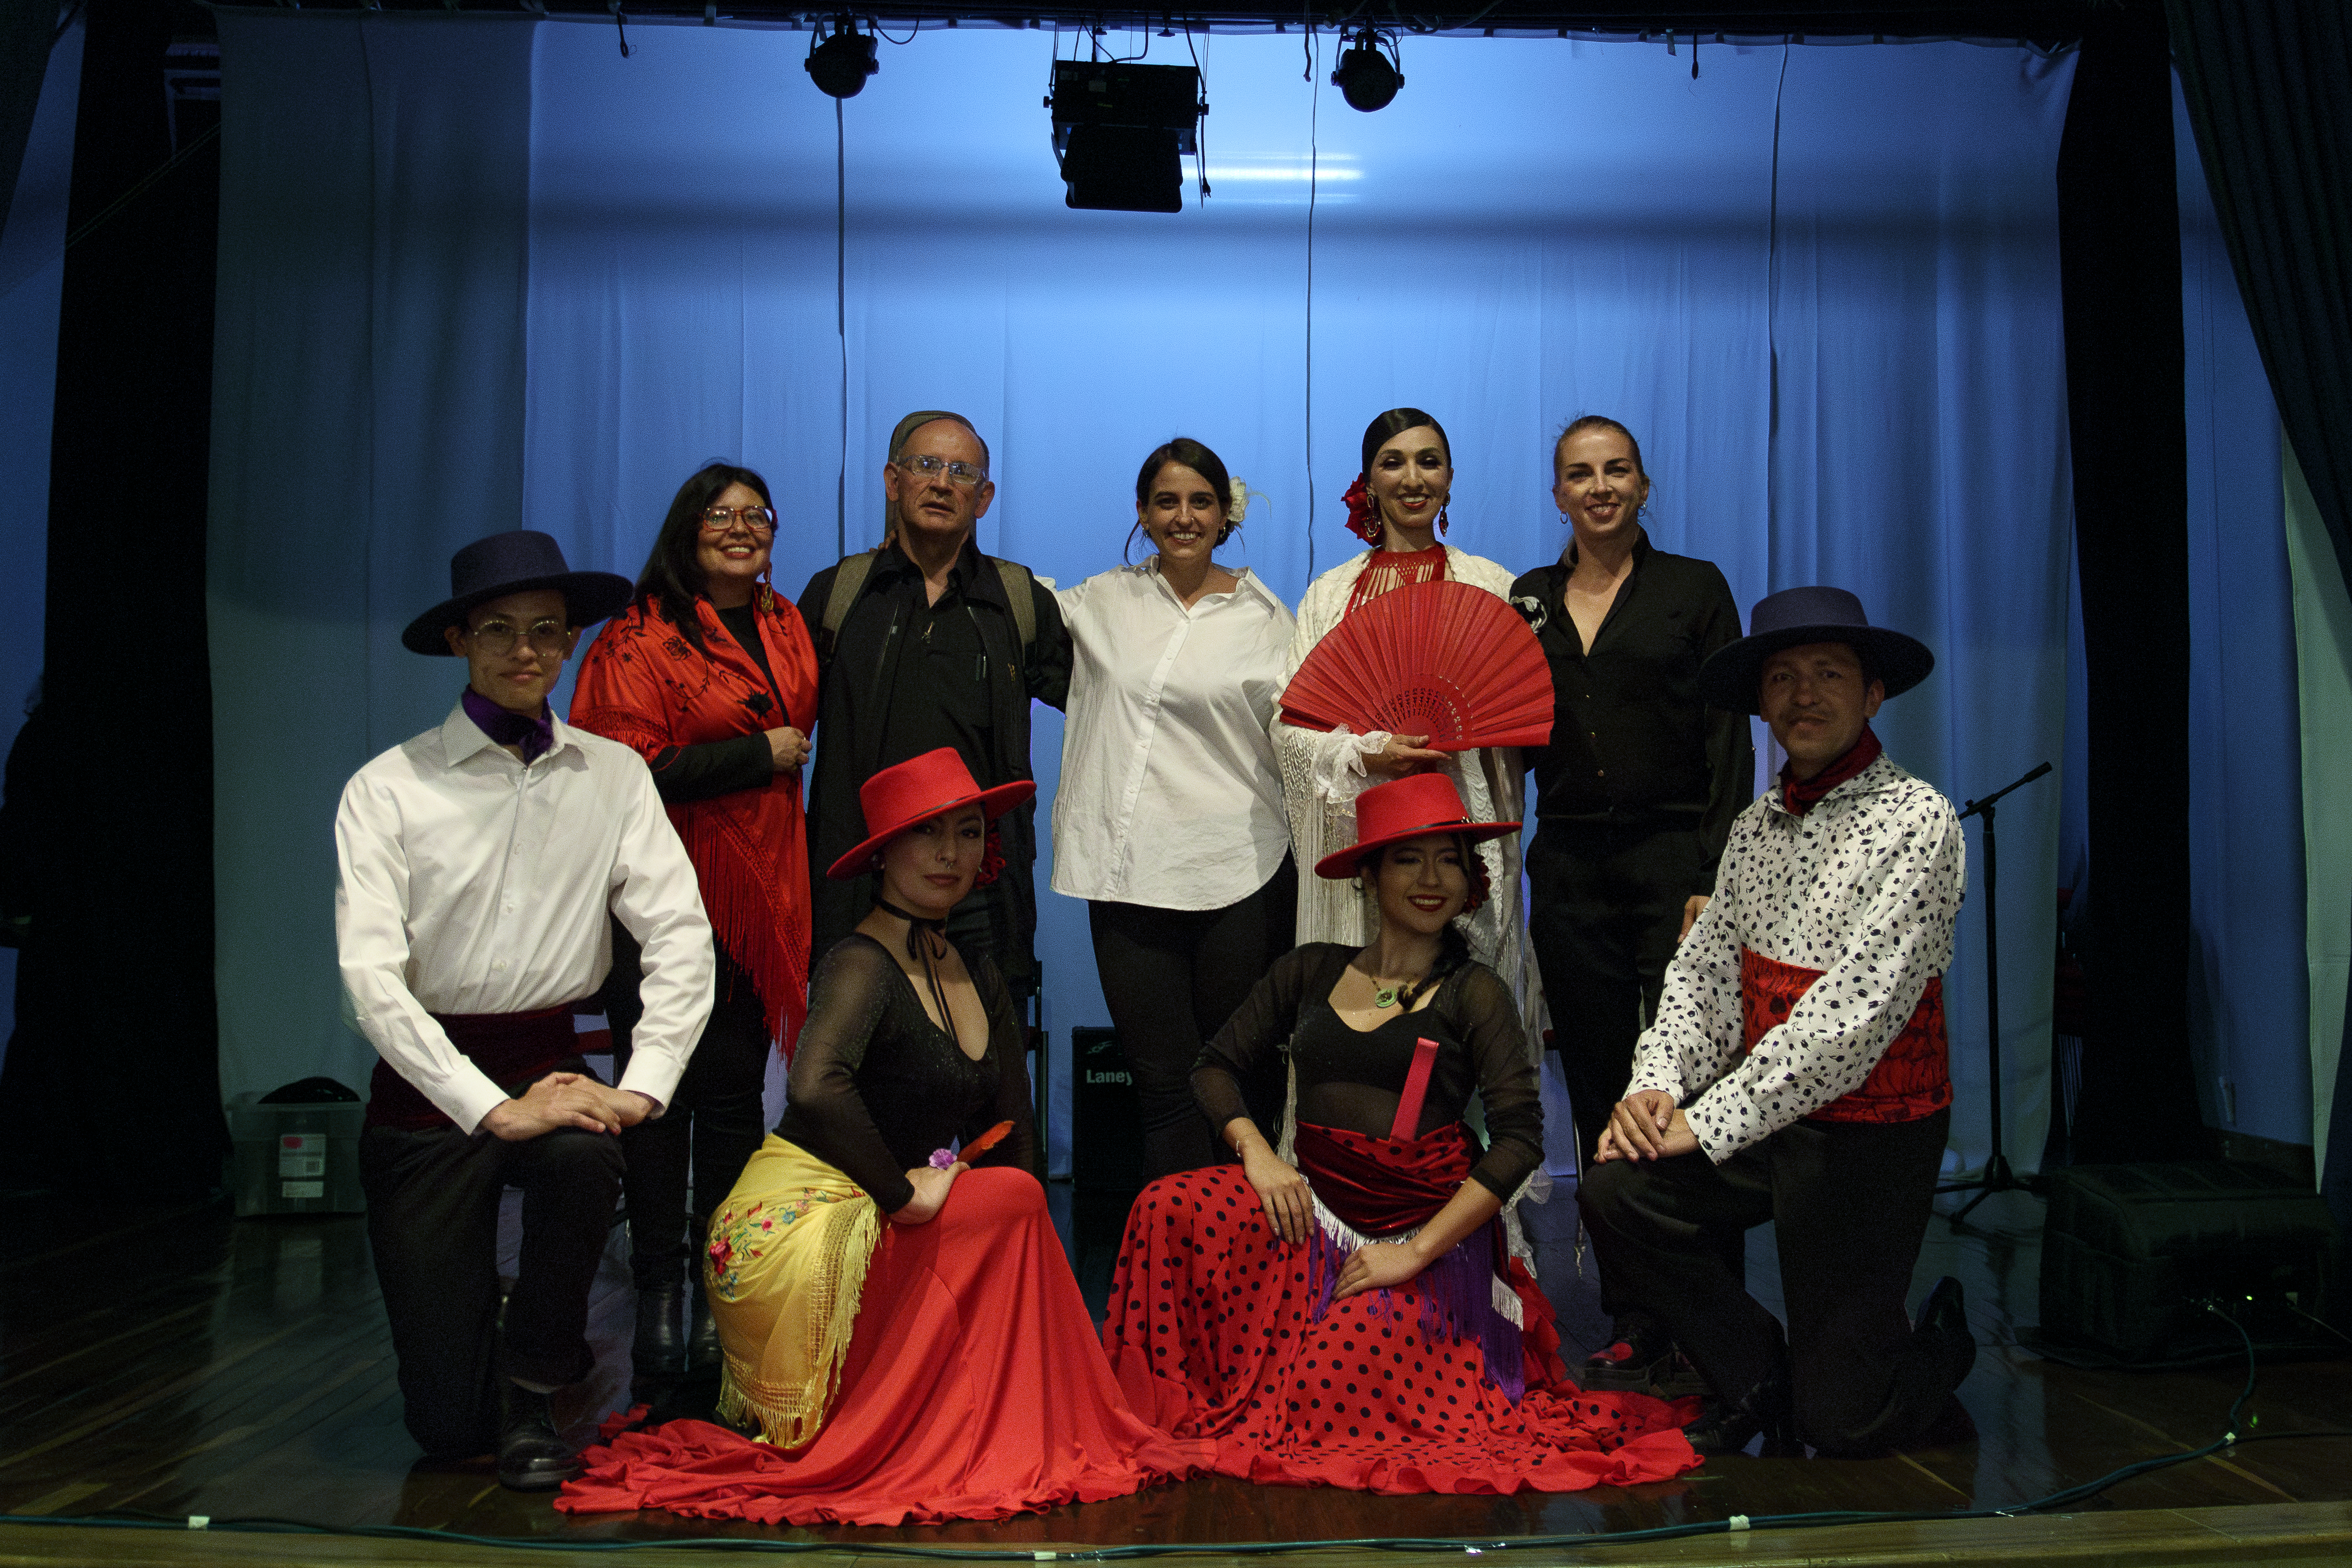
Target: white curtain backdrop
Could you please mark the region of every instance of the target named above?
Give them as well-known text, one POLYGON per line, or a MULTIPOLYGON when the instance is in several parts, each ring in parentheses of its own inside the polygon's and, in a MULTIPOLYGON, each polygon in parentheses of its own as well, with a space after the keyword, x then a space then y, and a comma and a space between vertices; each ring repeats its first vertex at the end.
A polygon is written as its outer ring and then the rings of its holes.
MULTIPOLYGON (((1381 114, 1349 110, 1298 33, 1202 38, 1211 200, 1174 216, 1066 210, 1041 104, 1056 44, 1049 31, 936 30, 895 48, 841 116, 846 338, 836 335, 835 110, 800 69, 807 35, 633 26, 625 60, 611 26, 224 13, 225 198, 213 556, 224 1080, 230 1092, 325 1070, 358 1082, 367 1053, 337 1026, 327 825, 341 782, 370 754, 439 720, 459 673, 397 648, 397 626, 446 592, 446 556, 467 537, 520 523, 555 533, 575 563, 635 574, 678 480, 714 456, 761 468, 783 510, 775 578, 789 595, 836 554, 838 486, 851 549, 878 534, 880 440, 911 407, 959 408, 991 442, 1000 494, 981 544, 1066 584, 1118 561, 1140 457, 1178 431, 1208 441, 1260 495, 1231 555, 1288 598, 1357 546, 1339 525, 1363 424, 1388 405, 1417 404, 1447 425, 1457 466, 1451 542, 1522 570, 1557 554, 1564 538, 1549 499, 1550 436, 1583 411, 1619 416, 1643 440, 1657 543, 1720 563, 1743 605, 1789 584, 1836 582, 1937 650, 1937 674, 1881 717, 1890 752, 1958 799, 2061 754, 2068 520, 2053 171, 2072 61, 1970 45, 1706 48, 1695 81, 1686 48, 1542 39, 1408 39, 1404 91, 1381 114)), ((2057 789, 2037 785, 2002 814, 2002 993, 2011 1153, 2031 1166, 2042 1138, 2057 789)), ((1950 980, 1958 1162, 1986 1154, 1980 911, 1971 903, 1950 980)), ((1045 896, 1040 941, 1051 1029, 1105 1021, 1080 906, 1045 896)), ((1059 720, 1041 714, 1034 763, 1049 798, 1058 774, 1059 720)), ((1186 63, 1182 37, 1150 39, 1152 61, 1186 63)))

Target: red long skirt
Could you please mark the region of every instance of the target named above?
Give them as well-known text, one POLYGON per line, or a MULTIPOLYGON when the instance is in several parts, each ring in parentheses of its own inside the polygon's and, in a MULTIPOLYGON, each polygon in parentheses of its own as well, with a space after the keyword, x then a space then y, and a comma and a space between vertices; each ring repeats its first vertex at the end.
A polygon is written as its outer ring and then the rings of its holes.
POLYGON ((1530 1384, 1517 1405, 1488 1382, 1478 1340, 1424 1342, 1415 1285, 1340 1300, 1313 1322, 1307 1247, 1283 1245, 1268 1228, 1257 1195, 1237 1168, 1225 1165, 1160 1179, 1146 1189, 1130 1213, 1103 1340, 1119 1383, 1138 1413, 1175 1436, 1215 1440, 1214 1470, 1263 1484, 1326 1485, 1384 1493, 1557 1491, 1664 1479, 1700 1464, 1679 1428, 1696 1415, 1695 1401, 1670 1403, 1633 1393, 1581 1392, 1567 1381, 1530 1384))
POLYGON ((1136 1416, 1105 1363, 1036 1181, 1019 1171, 986 1167, 961 1174, 939 1216, 919 1227, 885 1225, 867 1274, 839 1390, 821 1432, 805 1448, 788 1454, 707 1422, 676 1421, 652 1431, 625 1433, 583 1456, 588 1470, 564 1488, 555 1506, 574 1513, 659 1508, 682 1514, 765 1522, 886 1524, 998 1518, 1066 1503, 1120 1496, 1205 1468, 1209 1445, 1171 1440, 1136 1416))

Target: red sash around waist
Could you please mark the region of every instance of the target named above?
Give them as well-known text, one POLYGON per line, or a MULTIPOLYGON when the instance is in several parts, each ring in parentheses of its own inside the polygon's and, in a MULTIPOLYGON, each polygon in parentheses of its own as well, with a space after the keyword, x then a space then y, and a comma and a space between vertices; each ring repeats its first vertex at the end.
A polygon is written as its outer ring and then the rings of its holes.
POLYGON ((1468 1178, 1473 1162, 1469 1137, 1460 1123, 1450 1123, 1408 1142, 1302 1121, 1297 1122, 1293 1147, 1300 1168, 1308 1177, 1315 1193, 1331 1213, 1364 1237, 1382 1237, 1418 1227, 1437 1213, 1468 1178))
MULTIPOLYGON (((1919 1120, 1948 1106, 1952 1100, 1940 975, 1930 979, 1912 1016, 1859 1088, 1811 1113, 1810 1120, 1896 1123, 1919 1120)), ((1752 1050, 1766 1033, 1786 1021, 1796 1003, 1824 972, 1774 961, 1744 947, 1741 951, 1741 994, 1744 1052, 1752 1050)))
MULTIPOLYGON (((570 1003, 526 1013, 500 1015, 432 1015, 457 1049, 511 1095, 580 1054, 570 1003)), ((373 1070, 364 1124, 417 1131, 454 1126, 450 1119, 381 1058, 373 1070)))

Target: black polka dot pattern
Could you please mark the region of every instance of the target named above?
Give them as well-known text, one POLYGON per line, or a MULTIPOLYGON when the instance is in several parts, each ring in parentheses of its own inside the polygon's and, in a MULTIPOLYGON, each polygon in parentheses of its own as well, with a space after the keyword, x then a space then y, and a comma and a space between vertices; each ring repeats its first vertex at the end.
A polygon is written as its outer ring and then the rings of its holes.
POLYGON ((1419 1295, 1412 1284, 1339 1301, 1315 1320, 1305 1247, 1288 1247, 1271 1234, 1256 1194, 1236 1168, 1216 1167, 1155 1181, 1133 1205, 1115 1279, 1103 1344, 1129 1394, 1148 1384, 1159 1420, 1177 1436, 1219 1439, 1218 1470, 1263 1482, 1329 1485, 1389 1492, 1559 1490, 1670 1476, 1695 1464, 1679 1435, 1685 1410, 1640 1394, 1580 1391, 1564 1381, 1531 1386, 1517 1405, 1487 1381, 1477 1339, 1432 1343, 1421 1336, 1419 1295))
POLYGON ((1642 1037, 1629 1090, 1659 1089, 1682 1099, 1711 1084, 1686 1110, 1691 1129, 1708 1157, 1719 1163, 1861 1086, 1916 1010, 1927 987, 1951 962, 1954 928, 1965 889, 1965 840, 1949 800, 1883 755, 1799 816, 1782 808, 1777 786, 1746 808, 1733 825, 1718 872, 1717 892, 1668 968, 1655 1023, 1642 1037), (1740 977, 1742 947, 1780 963, 1823 973, 1732 1071, 1743 1043, 1740 977))

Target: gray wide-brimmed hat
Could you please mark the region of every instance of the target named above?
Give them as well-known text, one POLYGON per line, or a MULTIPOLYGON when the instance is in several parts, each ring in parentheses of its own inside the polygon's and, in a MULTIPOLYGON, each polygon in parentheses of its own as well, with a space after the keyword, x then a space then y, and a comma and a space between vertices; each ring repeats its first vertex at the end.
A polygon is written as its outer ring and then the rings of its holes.
POLYGON ((1759 712, 1759 684, 1763 663, 1775 653, 1790 647, 1822 642, 1843 642, 1866 650, 1889 698, 1916 687, 1934 669, 1935 656, 1924 643, 1906 634, 1869 624, 1858 596, 1844 589, 1818 585, 1787 589, 1759 601, 1751 612, 1749 635, 1717 650, 1704 662, 1699 676, 1701 693, 1707 704, 1730 711, 1751 714, 1759 712))
POLYGON ((450 655, 443 628, 462 625, 473 607, 508 595, 551 588, 564 595, 570 626, 585 626, 613 615, 631 600, 635 591, 630 580, 604 571, 571 571, 555 539, 542 531, 520 530, 495 534, 462 548, 450 560, 451 597, 417 617, 403 631, 401 642, 408 650, 427 655, 450 655))

